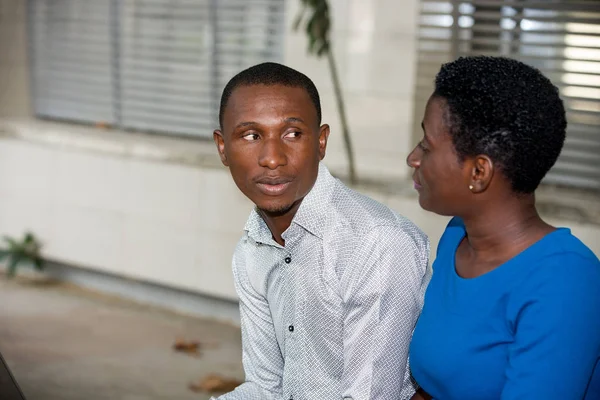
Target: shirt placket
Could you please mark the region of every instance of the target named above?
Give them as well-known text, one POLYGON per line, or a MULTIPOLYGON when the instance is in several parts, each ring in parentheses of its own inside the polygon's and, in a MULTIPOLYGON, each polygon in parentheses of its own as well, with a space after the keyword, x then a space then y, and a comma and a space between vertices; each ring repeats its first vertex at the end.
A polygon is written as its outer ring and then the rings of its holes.
POLYGON ((299 392, 299 378, 302 371, 299 370, 301 354, 299 352, 299 337, 302 327, 299 325, 297 305, 297 297, 298 293, 297 286, 296 266, 294 254, 295 245, 293 238, 287 237, 282 263, 282 267, 285 281, 286 304, 285 319, 285 326, 284 324, 286 343, 285 365, 286 373, 286 383, 284 386, 284 399, 300 399, 299 392))

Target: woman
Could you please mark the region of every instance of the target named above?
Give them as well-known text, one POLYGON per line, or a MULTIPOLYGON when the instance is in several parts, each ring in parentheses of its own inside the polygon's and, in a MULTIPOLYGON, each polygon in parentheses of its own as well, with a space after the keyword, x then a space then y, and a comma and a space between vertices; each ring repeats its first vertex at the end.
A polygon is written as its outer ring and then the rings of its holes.
POLYGON ((556 87, 537 70, 515 60, 489 57, 468 57, 443 65, 435 80, 435 90, 426 107, 423 123, 424 138, 408 157, 407 162, 414 170, 413 178, 422 208, 443 215, 454 216, 441 238, 433 268, 434 274, 426 293, 423 311, 415 329, 410 351, 411 368, 415 379, 422 389, 413 399, 463 400, 472 399, 600 399, 600 263, 595 255, 566 228, 556 228, 543 221, 536 211, 534 191, 558 157, 565 139, 566 120, 564 108, 556 87))

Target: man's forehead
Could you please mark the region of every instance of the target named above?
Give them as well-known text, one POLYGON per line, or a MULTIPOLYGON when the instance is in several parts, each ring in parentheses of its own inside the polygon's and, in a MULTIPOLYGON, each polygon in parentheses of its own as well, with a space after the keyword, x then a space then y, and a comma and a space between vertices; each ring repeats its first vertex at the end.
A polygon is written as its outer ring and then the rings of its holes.
POLYGON ((234 90, 230 98, 228 106, 225 111, 225 119, 230 118, 239 119, 247 115, 267 113, 271 114, 276 113, 291 113, 296 114, 286 116, 305 118, 316 116, 316 112, 309 96, 303 88, 278 85, 253 85, 249 86, 242 86, 234 90))
POLYGON ((234 89, 229 100, 248 100, 248 95, 251 94, 267 97, 287 97, 291 96, 296 97, 309 97, 305 89, 301 87, 292 86, 288 86, 280 84, 264 85, 266 84, 252 84, 248 85, 241 85, 234 89), (305 96, 300 95, 301 93, 305 96))

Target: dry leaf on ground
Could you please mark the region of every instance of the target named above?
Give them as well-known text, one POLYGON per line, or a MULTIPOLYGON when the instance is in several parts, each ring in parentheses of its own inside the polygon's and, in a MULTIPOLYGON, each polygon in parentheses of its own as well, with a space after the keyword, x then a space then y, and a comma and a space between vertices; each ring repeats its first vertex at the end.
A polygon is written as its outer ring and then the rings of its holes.
POLYGON ((200 355, 200 342, 196 341, 186 341, 182 339, 177 339, 173 346, 174 350, 188 354, 198 356, 200 355))
POLYGON ((190 389, 195 392, 223 393, 229 392, 234 390, 238 386, 243 382, 234 379, 226 378, 215 374, 211 374, 188 386, 190 389))

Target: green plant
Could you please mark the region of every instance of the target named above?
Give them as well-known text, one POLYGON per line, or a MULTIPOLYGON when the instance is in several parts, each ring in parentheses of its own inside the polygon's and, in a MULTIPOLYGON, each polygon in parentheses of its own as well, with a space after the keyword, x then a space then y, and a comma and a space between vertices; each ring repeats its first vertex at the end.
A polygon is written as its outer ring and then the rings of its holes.
POLYGON ((350 183, 356 183, 356 178, 354 155, 352 145, 346 114, 342 91, 338 73, 337 66, 331 45, 330 33, 331 23, 330 8, 327 0, 301 0, 301 9, 294 23, 294 30, 298 30, 305 21, 304 28, 309 40, 308 52, 319 58, 326 55, 328 62, 330 71, 337 105, 348 162, 348 172, 350 183))
POLYGON ((4 241, 6 244, 6 248, 0 248, 0 261, 7 259, 7 277, 14 277, 18 265, 24 263, 32 264, 36 270, 42 270, 44 267, 44 261, 40 254, 41 246, 40 242, 35 237, 32 233, 27 232, 22 240, 18 240, 4 235, 4 241))

